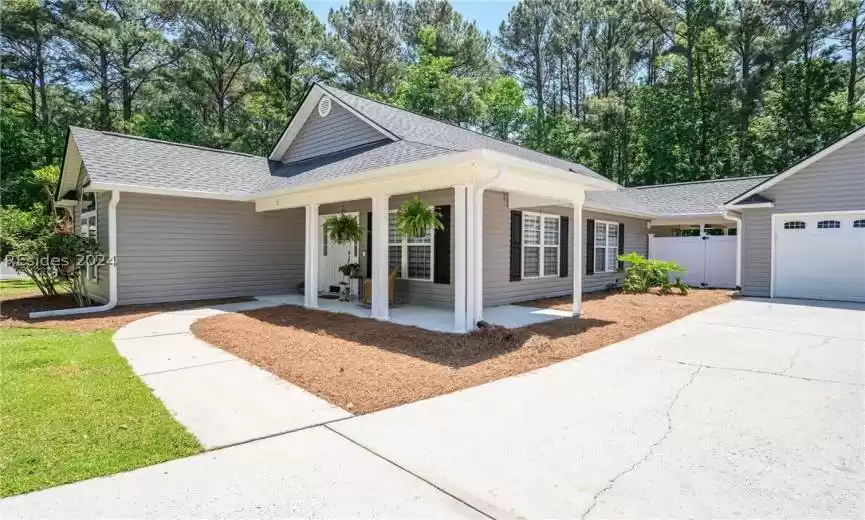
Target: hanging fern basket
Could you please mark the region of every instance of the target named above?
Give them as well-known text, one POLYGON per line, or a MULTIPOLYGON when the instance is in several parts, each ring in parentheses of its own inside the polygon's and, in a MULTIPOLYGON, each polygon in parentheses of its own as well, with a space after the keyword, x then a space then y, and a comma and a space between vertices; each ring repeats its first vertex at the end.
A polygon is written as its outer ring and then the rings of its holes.
POLYGON ((445 227, 441 221, 441 216, 434 208, 423 201, 418 197, 404 202, 397 211, 397 219, 396 224, 398 233, 403 236, 416 238, 426 236, 430 230, 441 230, 445 227))
POLYGON ((332 243, 340 245, 360 242, 363 236, 363 231, 356 216, 341 213, 340 215, 332 216, 325 219, 324 226, 325 232, 332 243))

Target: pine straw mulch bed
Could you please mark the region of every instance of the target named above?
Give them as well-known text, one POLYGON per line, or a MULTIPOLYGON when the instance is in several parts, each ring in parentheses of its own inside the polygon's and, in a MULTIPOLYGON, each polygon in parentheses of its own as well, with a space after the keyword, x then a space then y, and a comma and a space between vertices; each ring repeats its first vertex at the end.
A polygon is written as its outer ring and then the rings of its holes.
MULTIPOLYGON (((728 291, 700 290, 685 296, 606 294, 586 296, 581 319, 563 319, 513 330, 494 327, 463 335, 442 333, 346 315, 286 306, 216 316, 197 321, 191 329, 197 336, 314 393, 336 405, 356 413, 366 413, 459 390, 535 369, 589 352, 636 335, 700 310, 729 301, 733 295, 728 291)), ((564 298, 532 302, 534 306, 551 307, 566 305, 564 298)))
POLYGON ((174 303, 120 306, 107 312, 36 319, 29 319, 29 312, 71 308, 78 307, 73 297, 67 294, 52 296, 34 296, 25 294, 17 297, 13 296, 0 298, 0 328, 11 327, 56 328, 83 332, 104 329, 116 329, 139 319, 162 312, 235 302, 249 301, 249 298, 236 298, 194 301, 174 303))

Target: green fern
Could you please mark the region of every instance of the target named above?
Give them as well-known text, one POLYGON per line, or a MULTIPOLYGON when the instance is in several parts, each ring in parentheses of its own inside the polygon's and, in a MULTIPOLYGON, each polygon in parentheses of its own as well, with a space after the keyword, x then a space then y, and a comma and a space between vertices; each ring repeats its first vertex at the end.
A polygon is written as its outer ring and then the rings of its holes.
POLYGON ((430 229, 437 230, 441 230, 445 228, 441 220, 441 215, 432 207, 416 196, 402 204, 397 212, 397 219, 396 223, 397 229, 400 235, 410 237, 421 237, 426 236, 430 229))

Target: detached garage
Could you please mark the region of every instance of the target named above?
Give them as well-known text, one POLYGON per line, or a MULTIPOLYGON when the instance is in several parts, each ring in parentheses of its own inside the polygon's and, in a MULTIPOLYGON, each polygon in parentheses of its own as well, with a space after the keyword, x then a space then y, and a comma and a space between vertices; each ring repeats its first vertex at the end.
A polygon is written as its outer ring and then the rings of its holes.
POLYGON ((865 128, 861 128, 784 172, 772 177, 728 202, 726 208, 741 215, 742 226, 741 277, 743 294, 747 296, 776 297, 865 302, 865 138, 865 128))

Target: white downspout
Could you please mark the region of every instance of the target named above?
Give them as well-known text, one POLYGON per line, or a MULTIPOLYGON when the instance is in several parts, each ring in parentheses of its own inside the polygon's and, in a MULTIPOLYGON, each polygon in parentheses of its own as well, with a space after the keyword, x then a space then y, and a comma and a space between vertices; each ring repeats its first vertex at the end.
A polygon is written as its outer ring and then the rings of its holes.
POLYGON ((58 316, 73 315, 104 312, 113 309, 117 304, 118 299, 117 260, 117 217, 116 210, 120 195, 119 191, 115 190, 111 192, 111 198, 109 202, 108 209, 109 261, 108 265, 109 273, 109 302, 99 306, 83 307, 46 311, 31 312, 29 315, 30 319, 58 316))
POLYGON ((741 217, 737 217, 732 215, 726 210, 722 212, 722 217, 728 220, 735 222, 737 226, 736 241, 736 282, 737 290, 741 291, 742 287, 742 237, 743 229, 741 217))

